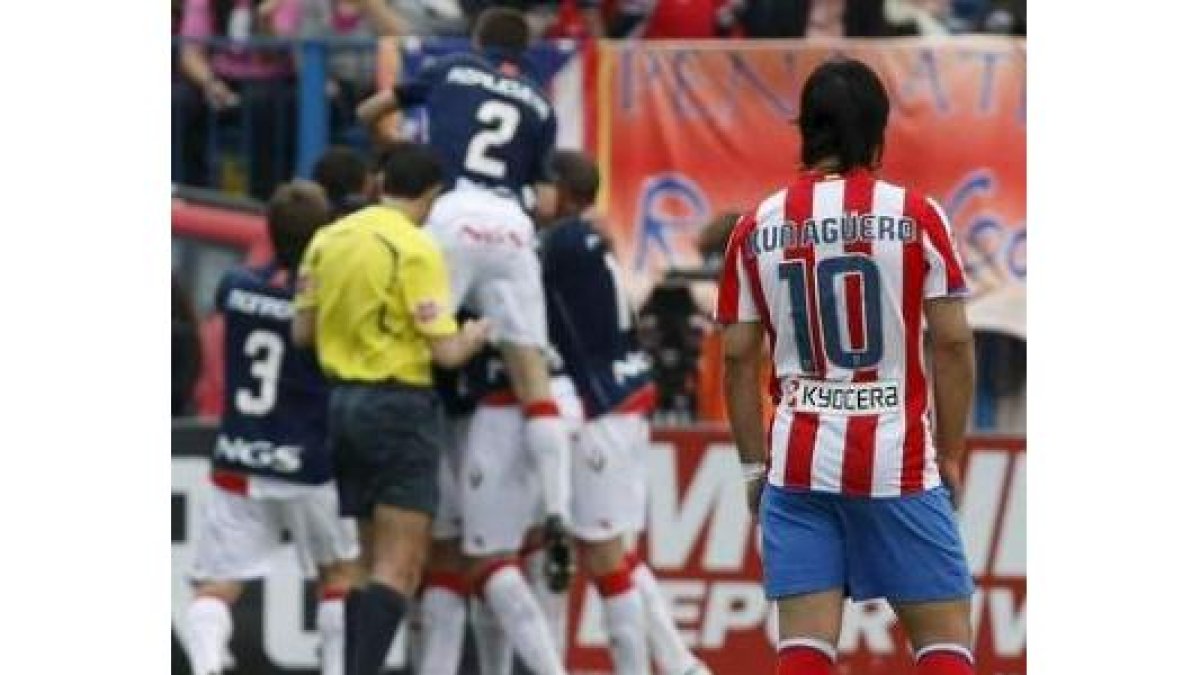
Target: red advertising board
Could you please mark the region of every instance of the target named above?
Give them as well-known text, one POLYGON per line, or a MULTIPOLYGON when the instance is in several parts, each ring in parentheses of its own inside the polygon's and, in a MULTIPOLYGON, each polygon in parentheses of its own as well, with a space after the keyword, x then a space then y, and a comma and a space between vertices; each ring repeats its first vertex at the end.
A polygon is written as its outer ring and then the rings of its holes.
MULTIPOLYGON (((651 484, 648 527, 641 554, 655 569, 684 638, 717 675, 773 673, 773 611, 761 592, 758 536, 746 510, 740 481, 728 479, 739 474, 737 459, 726 430, 717 428, 658 428, 649 466, 651 484)), ((1015 675, 1025 673, 1025 439, 980 437, 971 439, 960 518, 969 561, 978 586, 973 606, 978 672, 982 675, 1015 675)), ((843 675, 895 675, 911 672, 907 646, 893 613, 882 602, 847 606, 840 649, 839 669, 843 675)), ((597 595, 578 586, 572 596, 569 638, 572 673, 610 673, 597 595)))

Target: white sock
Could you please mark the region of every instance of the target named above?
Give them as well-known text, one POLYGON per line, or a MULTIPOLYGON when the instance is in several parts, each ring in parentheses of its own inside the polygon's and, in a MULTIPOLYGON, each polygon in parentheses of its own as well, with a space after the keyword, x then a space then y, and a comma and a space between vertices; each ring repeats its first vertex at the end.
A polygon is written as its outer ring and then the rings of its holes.
POLYGON ((569 437, 565 426, 555 406, 551 414, 549 404, 536 403, 526 407, 525 435, 528 449, 532 452, 541 483, 543 497, 547 516, 558 516, 566 523, 568 510, 569 488, 569 437))
POLYGON ((323 600, 318 604, 316 620, 320 644, 320 675, 343 675, 344 669, 344 655, 345 611, 343 598, 332 598, 323 600))
POLYGON ((646 617, 646 624, 652 656, 660 671, 668 675, 679 675, 695 665, 698 661, 683 642, 653 573, 645 563, 639 562, 632 574, 634 584, 641 598, 646 617))
POLYGON ((542 570, 545 558, 544 549, 539 549, 524 557, 523 564, 526 577, 545 618, 555 642, 558 653, 565 660, 566 650, 568 597, 568 593, 556 593, 550 590, 542 570))
POLYGON ((186 611, 184 641, 194 675, 215 675, 222 670, 224 656, 233 630, 232 615, 229 606, 224 602, 213 597, 201 596, 193 599, 186 611))
POLYGON ((462 653, 462 645, 466 619, 466 603, 461 594, 442 586, 432 585, 426 587, 421 597, 418 611, 421 628, 422 651, 416 671, 419 675, 455 675, 458 671, 462 653))
POLYGON ((640 595, 636 588, 630 587, 624 592, 602 598, 604 624, 609 637, 609 645, 614 667, 614 675, 644 675, 650 673, 649 655, 646 637, 645 616, 640 595))
POLYGON ((474 635, 480 675, 511 675, 514 652, 512 645, 498 619, 485 602, 475 597, 471 603, 471 623, 474 635))
POLYGON ((484 599, 495 614, 525 665, 536 675, 567 675, 563 662, 558 656, 549 628, 525 579, 515 565, 505 565, 491 574, 483 589, 484 599))

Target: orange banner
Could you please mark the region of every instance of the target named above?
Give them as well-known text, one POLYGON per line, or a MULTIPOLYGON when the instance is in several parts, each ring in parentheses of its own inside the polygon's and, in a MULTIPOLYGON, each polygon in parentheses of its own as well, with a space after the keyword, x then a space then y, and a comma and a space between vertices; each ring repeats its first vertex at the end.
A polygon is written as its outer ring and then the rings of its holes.
POLYGON ((1025 42, 1019 39, 984 37, 941 39, 667 42, 612 42, 602 52, 598 150, 606 179, 601 201, 619 259, 634 273, 654 277, 665 268, 698 263, 694 240, 704 225, 722 212, 747 210, 794 177, 799 161, 799 136, 792 122, 798 111, 799 90, 808 74, 823 60, 838 54, 861 59, 877 70, 889 90, 891 108, 882 177, 920 190, 940 201, 953 221, 973 284, 972 320, 976 326, 1024 336, 1025 222, 1025 42))

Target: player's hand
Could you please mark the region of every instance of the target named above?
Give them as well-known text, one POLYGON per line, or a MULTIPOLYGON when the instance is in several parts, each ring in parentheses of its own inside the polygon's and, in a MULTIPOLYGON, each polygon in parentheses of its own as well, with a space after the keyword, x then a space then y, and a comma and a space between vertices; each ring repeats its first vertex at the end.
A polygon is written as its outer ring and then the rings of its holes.
POLYGON ((203 87, 203 92, 208 103, 211 107, 217 110, 222 110, 236 106, 240 103, 240 99, 237 94, 233 92, 225 82, 218 78, 214 77, 207 81, 203 87))
POLYGON ((961 457, 952 457, 948 455, 939 454, 937 460, 938 469, 943 483, 949 492, 955 509, 958 509, 961 503, 962 487, 962 464, 961 457))
POLYGON ((747 504, 752 519, 757 520, 759 516, 759 510, 766 479, 765 475, 751 480, 747 480, 745 484, 747 504))
POLYGON ((491 333, 491 324, 489 320, 485 318, 468 320, 463 323, 460 330, 470 352, 475 354, 479 351, 486 345, 491 333))

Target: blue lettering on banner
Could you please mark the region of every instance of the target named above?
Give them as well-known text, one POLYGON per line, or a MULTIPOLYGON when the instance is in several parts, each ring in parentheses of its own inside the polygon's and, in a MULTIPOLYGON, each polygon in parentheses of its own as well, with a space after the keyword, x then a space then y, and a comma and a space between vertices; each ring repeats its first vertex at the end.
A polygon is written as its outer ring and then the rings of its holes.
MULTIPOLYGON (((1000 269, 1015 279, 1024 280, 1026 273, 1024 252, 1026 229, 1023 223, 1016 227, 1007 226, 996 214, 984 212, 975 216, 960 226, 965 234, 964 238, 968 247, 975 255, 973 260, 964 261, 967 275, 979 274, 981 268, 1000 269)), ((959 215, 972 198, 986 198, 999 189, 999 183, 992 171, 986 167, 970 171, 950 193, 949 197, 945 200, 947 216, 952 224, 959 222, 959 215)))
POLYGON ((962 60, 977 60, 981 62, 982 72, 980 82, 980 96, 978 106, 978 112, 986 114, 992 112, 995 88, 995 73, 997 64, 1010 58, 1010 53, 987 50, 960 50, 959 55, 962 60))
POLYGON ((927 88, 932 96, 937 109, 943 115, 950 111, 950 106, 947 96, 940 83, 937 60, 934 51, 928 47, 918 51, 916 68, 911 72, 909 77, 904 83, 901 90, 901 97, 907 101, 914 99, 921 90, 927 88))

